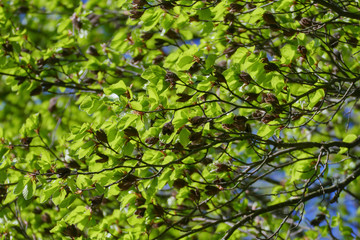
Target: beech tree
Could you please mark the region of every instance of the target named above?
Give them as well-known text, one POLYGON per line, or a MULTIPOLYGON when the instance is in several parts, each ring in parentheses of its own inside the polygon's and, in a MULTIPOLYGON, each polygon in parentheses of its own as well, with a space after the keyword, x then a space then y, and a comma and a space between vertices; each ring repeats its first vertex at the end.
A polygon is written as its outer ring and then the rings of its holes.
POLYGON ((0 236, 4 239, 277 239, 359 239, 360 168, 359 143, 360 92, 359 1, 333 0, 223 0, 134 0, 82 1, 10 0, 0 2, 0 76, 0 236))

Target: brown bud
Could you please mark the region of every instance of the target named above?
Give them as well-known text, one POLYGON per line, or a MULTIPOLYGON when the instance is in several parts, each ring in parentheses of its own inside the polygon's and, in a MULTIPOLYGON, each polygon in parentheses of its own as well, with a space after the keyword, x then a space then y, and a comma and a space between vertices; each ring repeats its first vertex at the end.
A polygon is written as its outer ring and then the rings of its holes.
POLYGON ((239 45, 235 44, 232 45, 226 49, 225 49, 223 53, 226 55, 226 58, 230 58, 236 51, 239 47, 239 45))
POLYGON ((205 193, 206 194, 210 196, 213 196, 220 192, 220 189, 215 186, 206 186, 205 189, 206 190, 205 193))
POLYGON ((92 13, 90 13, 87 17, 93 27, 94 27, 98 26, 100 22, 100 17, 102 16, 92 13))
POLYGON ((164 215, 165 212, 163 208, 159 205, 153 205, 154 209, 154 213, 156 217, 162 217, 160 216, 164 215))
POLYGON ((299 20, 300 25, 304 28, 312 26, 312 20, 310 18, 304 17, 305 18, 301 18, 300 22, 299 20))
POLYGON ((27 145, 28 146, 31 142, 33 139, 32 137, 23 137, 25 138, 21 138, 21 140, 20 140, 23 145, 27 145))
POLYGON ((139 19, 142 15, 143 15, 144 11, 138 10, 130 10, 130 19, 135 20, 139 19))
POLYGON ((235 21, 236 18, 234 14, 230 13, 229 13, 225 15, 224 20, 225 23, 230 22, 231 22, 231 23, 235 21))
POLYGON ((304 58, 306 56, 307 52, 307 50, 305 46, 299 45, 297 49, 297 50, 304 58))
POLYGON ((273 63, 269 62, 268 64, 264 66, 265 71, 267 72, 278 71, 279 69, 277 65, 273 63))
POLYGON ((165 81, 169 82, 170 84, 171 85, 173 86, 177 83, 175 82, 180 80, 180 79, 176 74, 170 71, 168 71, 165 76, 165 81))
POLYGON ((267 123, 277 118, 276 117, 276 116, 268 114, 265 114, 265 116, 263 116, 261 120, 263 123, 267 123))
POLYGON ((41 217, 41 220, 46 223, 51 223, 51 218, 49 214, 48 213, 44 213, 41 217))
POLYGON ((321 214, 317 214, 315 219, 314 219, 309 223, 313 226, 319 226, 320 223, 326 219, 326 215, 323 213, 319 213, 321 214))
POLYGON ((36 207, 33 211, 34 214, 38 214, 42 213, 42 209, 40 207, 36 207))
POLYGON ((91 203, 91 207, 96 207, 100 205, 102 203, 103 199, 103 195, 99 195, 101 196, 97 196, 93 197, 90 199, 91 203))
POLYGON ((215 164, 217 168, 216 171, 217 172, 229 172, 231 169, 228 165, 224 164, 215 164))
POLYGON ((135 211, 135 215, 139 215, 138 216, 137 218, 141 218, 144 217, 146 209, 147 208, 139 208, 135 211))
POLYGON ((80 169, 80 165, 73 159, 72 159, 67 163, 65 163, 65 166, 69 168, 71 168, 80 169))
POLYGON ((118 185, 119 188, 124 191, 129 189, 130 188, 134 185, 135 185, 138 179, 137 177, 131 174, 128 174, 118 185))
POLYGON ((81 29, 83 24, 82 23, 80 19, 76 14, 77 13, 74 13, 71 18, 73 26, 77 29, 79 30, 81 29))
POLYGON ((191 141, 196 141, 200 140, 202 136, 202 132, 194 132, 190 134, 189 139, 191 141))
POLYGON ((284 36, 289 37, 293 36, 296 32, 296 30, 289 28, 285 28, 287 29, 283 29, 283 32, 284 36))
POLYGON ((142 34, 141 37, 142 39, 146 41, 150 39, 150 37, 151 39, 154 34, 153 32, 146 32, 142 34))
POLYGON ((164 56, 163 55, 159 55, 154 58, 152 63, 155 65, 161 64, 160 63, 164 60, 164 56))
POLYGON ((133 0, 132 3, 135 8, 141 8, 145 5, 148 4, 146 0, 133 0))
POLYGON ((267 12, 262 15, 262 16, 265 22, 269 25, 273 24, 275 25, 279 24, 276 21, 276 20, 272 13, 268 12, 267 12))
POLYGON ((201 163, 206 166, 214 161, 210 158, 207 158, 207 157, 203 159, 202 158, 201 163))
POLYGON ((178 142, 174 144, 173 147, 172 152, 177 153, 179 153, 183 151, 184 149, 184 148, 181 143, 178 142))
POLYGON ((226 83, 226 79, 225 78, 221 73, 217 72, 215 72, 214 75, 216 77, 216 81, 219 83, 226 83))
POLYGON ((222 124, 223 129, 227 130, 231 130, 235 129, 235 126, 232 124, 222 124))
POLYGON ((195 189, 191 189, 189 195, 189 197, 192 201, 197 202, 200 200, 200 192, 197 188, 195 189))
POLYGON ((42 93, 42 86, 39 86, 37 87, 30 92, 30 96, 33 96, 38 95, 42 93))
POLYGON ((246 96, 245 100, 250 102, 256 100, 257 100, 257 98, 259 94, 255 93, 246 93, 245 96, 246 96))
POLYGON ((175 30, 171 29, 170 29, 164 34, 171 39, 179 39, 180 37, 180 36, 175 30))
POLYGON ((3 49, 7 52, 12 52, 13 51, 13 47, 12 44, 7 41, 5 42, 7 43, 2 44, 3 49))
POLYGON ((48 111, 51 113, 55 111, 56 110, 57 98, 58 97, 53 97, 55 98, 51 98, 49 102, 48 111))
POLYGON ((279 102, 276 96, 272 93, 263 93, 262 96, 262 102, 268 103, 274 105, 279 105, 279 102))
POLYGON ((64 179, 68 177, 71 173, 71 170, 68 168, 58 168, 56 172, 57 176, 57 177, 61 178, 65 178, 64 179))
POLYGON ((72 224, 73 225, 68 225, 64 231, 63 230, 63 234, 72 238, 83 236, 81 235, 83 234, 81 230, 79 230, 76 226, 72 224))
POLYGON ((181 94, 177 94, 177 96, 181 97, 175 101, 177 102, 185 102, 192 98, 192 96, 187 94, 179 93, 181 94))
POLYGON ((198 126, 206 122, 207 120, 207 118, 206 117, 198 116, 197 116, 192 118, 191 117, 190 121, 192 125, 197 126, 198 126))
POLYGON ((260 111, 261 110, 256 110, 256 111, 252 113, 252 117, 256 120, 260 119, 264 116, 264 112, 260 111))
POLYGON ((108 161, 109 157, 106 155, 98 152, 98 153, 95 154, 101 158, 99 159, 98 159, 94 162, 99 163, 104 163, 108 161))
POLYGON ((188 184, 185 180, 181 179, 176 179, 173 184, 173 185, 176 189, 180 189, 186 186, 188 186, 188 184))
POLYGON ((88 54, 94 56, 99 56, 99 54, 95 46, 94 45, 90 45, 86 52, 88 54))
POLYGON ((358 42, 357 38, 353 37, 349 37, 351 38, 347 39, 347 43, 351 45, 352 47, 356 48, 358 44, 358 42))
POLYGON ((142 197, 137 197, 139 198, 136 198, 135 202, 135 206, 138 206, 136 207, 144 205, 146 201, 146 199, 142 197))
POLYGON ((236 13, 241 12, 241 11, 244 7, 244 5, 242 5, 235 3, 231 3, 230 6, 230 13, 236 13))
POLYGON ((145 141, 145 143, 149 145, 153 145, 157 143, 159 140, 159 138, 157 137, 148 137, 145 141))
POLYGON ((169 10, 173 9, 174 6, 172 2, 168 1, 162 1, 161 5, 159 6, 164 10, 169 10))
POLYGON ((280 31, 281 29, 280 25, 278 24, 270 24, 269 26, 272 31, 280 31))
POLYGON ((171 135, 174 131, 174 127, 172 123, 173 122, 169 122, 165 123, 162 129, 162 134, 167 135, 171 135))
POLYGON ((101 130, 96 131, 95 135, 97 140, 101 142, 106 143, 108 142, 107 137, 107 136, 104 130, 100 129, 101 130))
POLYGON ((253 80, 251 76, 247 73, 246 72, 242 72, 239 76, 240 77, 240 81, 241 79, 245 84, 246 85, 250 84, 253 80))
POLYGON ((130 126, 124 130, 124 134, 129 137, 138 137, 139 135, 137 129, 131 126, 130 126))

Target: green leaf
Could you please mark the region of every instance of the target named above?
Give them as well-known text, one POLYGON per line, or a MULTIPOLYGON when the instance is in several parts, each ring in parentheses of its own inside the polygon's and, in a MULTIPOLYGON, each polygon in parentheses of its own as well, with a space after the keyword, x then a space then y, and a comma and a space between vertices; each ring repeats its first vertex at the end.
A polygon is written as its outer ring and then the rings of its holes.
POLYGON ((257 133, 257 135, 264 138, 265 139, 267 139, 271 137, 274 133, 276 129, 276 127, 268 126, 270 125, 263 124, 259 129, 257 133))
POLYGON ((214 54, 210 54, 207 58, 205 62, 205 66, 207 70, 208 69, 213 66, 217 58, 218 57, 214 54))
POLYGON ((115 94, 119 96, 123 95, 126 92, 127 88, 125 84, 122 80, 119 80, 117 83, 113 84, 106 88, 104 88, 104 93, 107 95, 115 94))
POLYGON ((190 131, 184 128, 185 129, 182 129, 179 135, 179 138, 180 142, 183 146, 187 146, 190 141, 189 142, 190 131))
POLYGON ((42 191, 40 195, 40 202, 42 203, 48 200, 54 192, 58 192, 58 191, 60 187, 59 180, 56 180, 45 186, 45 187, 42 191))
POLYGON ((350 143, 354 141, 358 138, 358 136, 354 134, 349 134, 345 136, 343 140, 343 142, 348 143, 350 143))
POLYGON ((23 192, 23 190, 26 184, 27 183, 23 177, 21 177, 18 181, 18 182, 15 187, 13 193, 16 195, 18 195, 23 192))
POLYGON ((198 15, 200 20, 210 20, 211 18, 211 12, 209 8, 205 8, 207 9, 200 10, 198 11, 198 15))
POLYGON ((289 44, 286 44, 281 50, 282 60, 281 58, 281 63, 286 64, 288 64, 292 62, 294 58, 296 53, 297 53, 297 47, 293 45, 289 44))
POLYGON ((90 215, 90 211, 83 206, 77 206, 77 207, 67 214, 65 218, 64 219, 67 223, 71 224, 75 224, 80 222, 84 219, 89 217, 90 215))
POLYGON ((294 3, 293 0, 283 0, 283 2, 282 0, 280 4, 277 8, 277 11, 281 10, 285 8, 285 9, 289 9, 290 5, 292 5, 294 3))
POLYGON ((78 197, 74 194, 69 194, 59 205, 60 208, 66 208, 70 206, 75 200, 78 197))
POLYGON ((68 177, 67 180, 67 184, 72 192, 75 193, 77 191, 77 187, 75 182, 72 177, 68 177))
POLYGON ((129 203, 134 201, 136 197, 136 195, 134 194, 128 194, 125 196, 118 200, 122 201, 121 202, 120 210, 121 208, 121 210, 125 208, 129 203))
POLYGON ((29 179, 23 189, 22 193, 25 200, 30 200, 34 194, 36 190, 36 182, 30 179, 30 181, 29 179))
POLYGON ((190 68, 194 63, 194 58, 191 56, 186 56, 188 55, 181 57, 178 61, 176 66, 177 66, 178 71, 179 70, 186 70, 190 69, 190 68))
MULTIPOLYGON (((357 135, 353 134, 349 134, 345 136, 343 140, 343 142, 348 143, 350 143, 356 140, 357 139, 357 135)), ((346 147, 340 147, 340 152, 339 150, 338 154, 343 154, 347 152, 348 150, 348 148, 346 147)))
POLYGON ((141 76, 143 78, 150 81, 150 82, 155 83, 160 80, 162 80, 165 78, 166 72, 164 69, 159 66, 155 65, 152 65, 143 72, 141 76))
POLYGON ((60 190, 59 191, 55 191, 52 196, 52 200, 55 205, 60 205, 60 203, 64 200, 66 195, 66 191, 65 190, 60 188, 60 190))

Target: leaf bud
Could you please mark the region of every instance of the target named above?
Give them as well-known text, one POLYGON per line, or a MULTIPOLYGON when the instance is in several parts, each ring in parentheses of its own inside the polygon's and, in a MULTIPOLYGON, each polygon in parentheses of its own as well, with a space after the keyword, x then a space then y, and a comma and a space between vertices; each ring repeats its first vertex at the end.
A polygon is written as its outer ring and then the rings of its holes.
POLYGON ((188 186, 188 184, 185 180, 181 179, 176 179, 173 184, 173 185, 176 189, 180 189, 186 186, 188 186))
POLYGON ((304 28, 312 26, 312 20, 310 18, 304 17, 305 18, 301 18, 300 22, 299 20, 300 25, 304 28))
POLYGON ((153 145, 157 143, 159 140, 159 138, 157 137, 148 137, 145 141, 145 143, 149 145, 153 145))
POLYGON ((72 23, 74 27, 75 28, 79 30, 81 29, 83 24, 82 23, 80 19, 76 14, 77 13, 74 13, 71 18, 72 22, 72 23))
POLYGON ((172 123, 173 122, 169 122, 165 123, 162 129, 162 134, 167 135, 171 135, 174 131, 174 127, 172 123))
POLYGON ((242 81, 246 85, 250 84, 253 80, 251 76, 247 73, 245 72, 241 72, 243 73, 239 74, 239 76, 242 81))
POLYGON ((268 73, 268 72, 277 71, 279 70, 278 66, 276 64, 269 62, 268 64, 264 66, 265 71, 268 73))
POLYGON ((139 19, 142 15, 143 15, 144 11, 136 10, 130 10, 130 19, 135 20, 139 19))
POLYGON ((206 195, 213 196, 220 192, 220 189, 215 186, 206 186, 205 189, 206 190, 205 193, 206 195))
POLYGON ((124 134, 129 137, 138 137, 139 135, 137 129, 131 126, 130 126, 124 130, 124 134))
POLYGON ((276 25, 279 23, 277 23, 275 18, 272 13, 268 12, 267 12, 262 15, 262 16, 264 20, 268 25, 272 25, 272 24, 276 25))
POLYGON ((94 56, 99 56, 99 54, 95 46, 94 45, 90 45, 86 52, 88 54, 94 56))
POLYGON ((61 178, 65 178, 64 179, 68 177, 70 175, 71 171, 69 168, 65 168, 65 167, 63 168, 58 168, 56 172, 57 176, 57 177, 61 178))
POLYGON ((190 119, 190 123, 195 126, 198 126, 206 122, 207 120, 207 118, 202 116, 198 116, 194 117, 190 119))
POLYGON ((297 50, 304 58, 306 56, 307 52, 307 50, 305 46, 301 45, 299 45, 297 49, 297 50))
POLYGON ((236 13, 241 12, 241 11, 244 7, 244 5, 242 5, 235 3, 231 3, 230 6, 230 13, 236 13))

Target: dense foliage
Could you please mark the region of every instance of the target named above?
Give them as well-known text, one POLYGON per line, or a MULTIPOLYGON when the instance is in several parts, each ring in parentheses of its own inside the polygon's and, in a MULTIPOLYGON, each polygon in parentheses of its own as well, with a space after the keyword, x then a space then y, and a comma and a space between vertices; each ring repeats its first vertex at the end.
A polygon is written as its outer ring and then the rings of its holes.
POLYGON ((280 0, 226 0, 189 0, 157 1, 135 0, 82 1, 11 0, 0 2, 0 157, 0 236, 5 239, 273 239, 359 238, 360 168, 359 143, 360 91, 359 0, 280 0))

